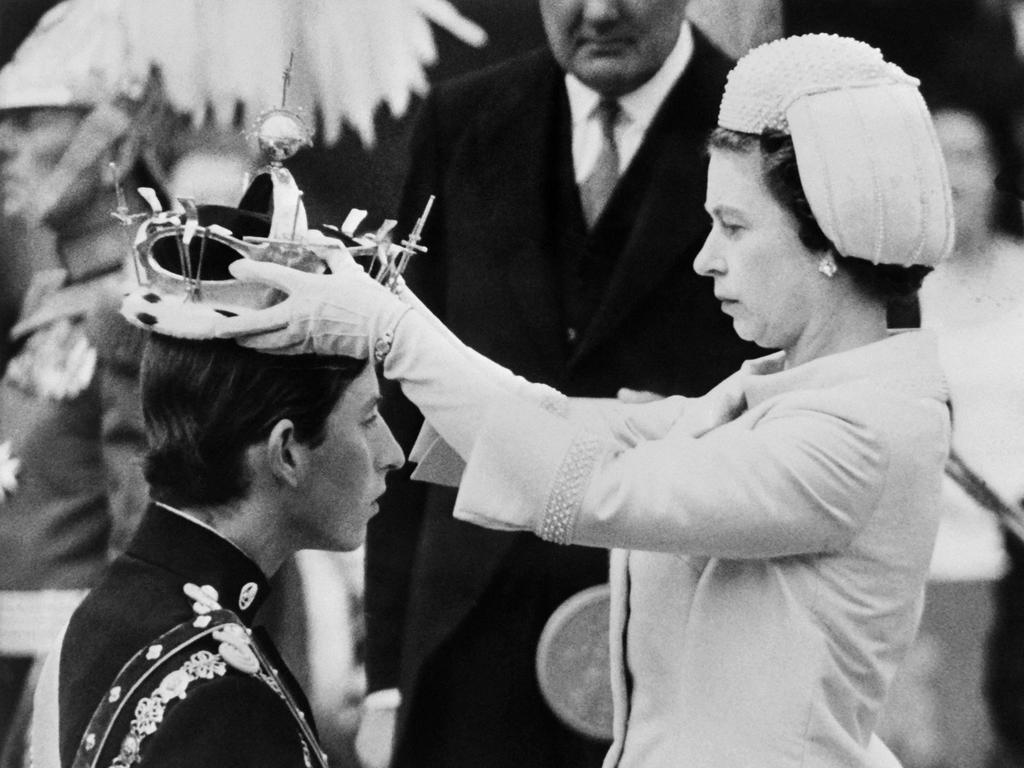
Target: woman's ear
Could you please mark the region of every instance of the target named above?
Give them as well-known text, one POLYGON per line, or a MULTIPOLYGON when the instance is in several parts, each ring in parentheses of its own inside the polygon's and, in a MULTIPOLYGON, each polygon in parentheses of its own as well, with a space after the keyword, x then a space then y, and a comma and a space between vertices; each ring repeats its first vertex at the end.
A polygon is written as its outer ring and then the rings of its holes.
POLYGON ((294 488, 299 486, 308 471, 309 463, 309 447, 304 445, 296 439, 294 424, 288 419, 282 419, 274 425, 265 442, 267 462, 270 473, 277 481, 294 488))

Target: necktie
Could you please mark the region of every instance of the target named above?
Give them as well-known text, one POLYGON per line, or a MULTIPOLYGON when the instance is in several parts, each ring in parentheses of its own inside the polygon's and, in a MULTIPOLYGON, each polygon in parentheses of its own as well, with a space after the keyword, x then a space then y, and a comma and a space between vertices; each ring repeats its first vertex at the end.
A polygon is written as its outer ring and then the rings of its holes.
POLYGON ((584 216, 589 227, 593 227, 611 195, 618 180, 620 170, 619 166, 620 160, 613 130, 621 115, 621 107, 616 100, 602 100, 595 111, 601 127, 602 141, 599 155, 591 173, 580 185, 580 197, 584 216))

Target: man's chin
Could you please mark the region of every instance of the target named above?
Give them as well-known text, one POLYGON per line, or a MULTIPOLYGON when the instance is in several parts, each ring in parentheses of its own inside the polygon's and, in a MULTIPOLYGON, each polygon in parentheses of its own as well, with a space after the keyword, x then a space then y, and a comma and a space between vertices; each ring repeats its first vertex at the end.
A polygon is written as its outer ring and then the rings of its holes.
POLYGON ((573 72, 580 81, 590 88, 607 97, 618 97, 635 90, 650 78, 635 74, 630 66, 629 57, 621 55, 624 51, 616 53, 612 47, 601 46, 578 57, 574 64, 573 72))

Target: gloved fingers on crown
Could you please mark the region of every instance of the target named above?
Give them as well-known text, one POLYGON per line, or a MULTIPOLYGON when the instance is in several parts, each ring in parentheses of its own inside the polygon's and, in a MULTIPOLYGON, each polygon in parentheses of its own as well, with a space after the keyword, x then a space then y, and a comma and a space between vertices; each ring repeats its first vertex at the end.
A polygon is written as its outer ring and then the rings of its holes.
POLYGON ((305 335, 297 339, 294 334, 285 329, 276 332, 235 337, 236 343, 241 346, 258 351, 284 355, 309 354, 315 352, 312 341, 305 335))
POLYGON ((303 278, 309 277, 306 273, 275 263, 255 261, 250 259, 238 259, 229 264, 229 270, 235 279, 263 283, 275 287, 291 294, 296 286, 301 284, 303 278))
POLYGON ((279 331, 284 335, 284 330, 288 328, 291 319, 290 300, 286 300, 269 308, 242 313, 233 317, 223 317, 218 321, 215 334, 217 338, 238 338, 256 334, 268 336, 268 332, 279 331))
POLYGON ((348 269, 354 268, 363 269, 353 258, 347 249, 332 249, 326 253, 324 260, 333 274, 338 274, 348 269))

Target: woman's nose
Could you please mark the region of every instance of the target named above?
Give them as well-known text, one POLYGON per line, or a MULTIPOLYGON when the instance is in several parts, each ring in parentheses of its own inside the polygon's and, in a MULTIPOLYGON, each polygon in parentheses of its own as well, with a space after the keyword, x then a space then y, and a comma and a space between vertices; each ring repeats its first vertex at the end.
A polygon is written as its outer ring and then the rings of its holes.
POLYGON ((718 255, 714 242, 715 236, 713 230, 707 237, 701 249, 696 256, 693 263, 693 269, 699 275, 707 277, 716 274, 721 274, 724 270, 724 263, 718 255))

